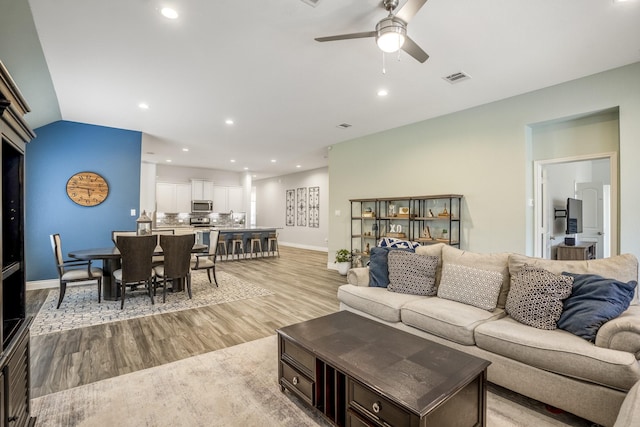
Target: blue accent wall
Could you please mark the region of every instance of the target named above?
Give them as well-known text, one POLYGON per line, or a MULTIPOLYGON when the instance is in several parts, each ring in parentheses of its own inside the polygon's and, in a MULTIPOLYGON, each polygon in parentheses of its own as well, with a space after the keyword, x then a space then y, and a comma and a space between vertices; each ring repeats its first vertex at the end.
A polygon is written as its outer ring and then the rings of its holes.
POLYGON ((59 233, 61 237, 63 253, 65 257, 70 250, 112 246, 111 230, 135 230, 137 216, 132 218, 130 211, 134 208, 139 215, 141 147, 141 133, 139 132, 66 121, 58 121, 34 130, 38 136, 27 145, 25 165, 25 187, 26 219, 25 234, 26 272, 28 281, 52 279, 57 278, 53 253, 50 244, 50 234, 59 233), (110 189, 107 199, 101 204, 94 207, 86 207, 75 204, 66 194, 66 183, 71 176, 81 171, 90 171, 98 173, 106 179, 110 189))

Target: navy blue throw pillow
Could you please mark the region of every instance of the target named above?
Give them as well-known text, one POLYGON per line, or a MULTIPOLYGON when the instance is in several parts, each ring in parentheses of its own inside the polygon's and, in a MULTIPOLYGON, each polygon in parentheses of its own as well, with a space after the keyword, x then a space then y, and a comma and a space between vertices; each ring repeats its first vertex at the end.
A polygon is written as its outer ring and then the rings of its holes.
POLYGON ((593 274, 575 274, 563 271, 563 275, 574 277, 572 293, 563 303, 563 311, 557 323, 558 328, 564 329, 589 341, 594 342, 599 328, 606 322, 619 316, 628 308, 633 298, 637 281, 631 281, 626 283, 593 274))
POLYGON ((369 268, 370 276, 369 287, 381 287, 386 288, 389 284, 388 261, 388 253, 392 250, 402 250, 412 252, 415 250, 411 249, 404 249, 388 247, 375 247, 371 249, 370 254, 369 268))

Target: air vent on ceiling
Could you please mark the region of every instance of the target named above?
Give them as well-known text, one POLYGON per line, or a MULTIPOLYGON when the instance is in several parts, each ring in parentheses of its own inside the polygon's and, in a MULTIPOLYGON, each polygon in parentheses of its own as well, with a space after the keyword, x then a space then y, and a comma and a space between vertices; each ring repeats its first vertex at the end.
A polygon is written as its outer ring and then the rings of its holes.
POLYGON ((313 7, 316 7, 317 5, 321 0, 301 0, 302 2, 307 4, 313 7))
POLYGON ((452 84, 457 83, 461 81, 467 80, 471 78, 470 76, 463 72, 457 72, 444 77, 442 78, 452 84))
POLYGON ((343 123, 336 126, 339 128, 346 129, 352 126, 352 125, 347 123, 343 123))

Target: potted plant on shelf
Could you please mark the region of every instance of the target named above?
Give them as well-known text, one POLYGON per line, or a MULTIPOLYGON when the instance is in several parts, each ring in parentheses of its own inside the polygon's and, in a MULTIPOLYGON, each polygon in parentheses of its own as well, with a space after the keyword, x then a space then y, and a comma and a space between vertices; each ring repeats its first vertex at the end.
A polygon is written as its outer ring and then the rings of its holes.
POLYGON ((351 253, 346 249, 341 249, 336 252, 335 261, 338 271, 341 275, 345 276, 351 266, 351 253))

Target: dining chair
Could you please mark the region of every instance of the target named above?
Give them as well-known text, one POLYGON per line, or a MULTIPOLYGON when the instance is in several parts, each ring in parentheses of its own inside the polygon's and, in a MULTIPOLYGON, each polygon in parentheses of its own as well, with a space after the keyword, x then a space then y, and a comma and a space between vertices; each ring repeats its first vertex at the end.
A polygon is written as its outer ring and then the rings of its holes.
POLYGON ((121 287, 121 310, 124 306, 125 294, 126 287, 130 286, 134 287, 144 283, 148 291, 152 304, 154 304, 153 291, 155 282, 154 271, 152 265, 152 259, 157 241, 157 236, 152 235, 140 236, 119 235, 116 240, 116 245, 121 255, 122 268, 113 272, 112 276, 121 287))
POLYGON ((96 281, 98 285, 98 302, 101 303, 103 270, 99 268, 91 266, 91 261, 71 260, 63 261, 63 255, 61 244, 61 239, 59 234, 51 234, 50 238, 52 249, 54 253, 59 279, 60 286, 58 303, 56 308, 59 309, 65 295, 67 283, 86 281, 96 281))
POLYGON ((208 279, 210 283, 214 283, 218 288, 218 285, 215 271, 218 245, 220 232, 217 230, 213 230, 209 232, 209 241, 208 250, 206 253, 196 254, 191 260, 191 270, 207 270, 208 279), (213 282, 212 281, 212 277, 211 273, 213 273, 213 282))
POLYGON ((163 296, 163 302, 166 302, 166 283, 168 279, 174 281, 179 280, 183 280, 190 299, 192 298, 191 281, 190 268, 191 252, 195 243, 195 234, 187 234, 183 235, 160 235, 160 244, 165 258, 162 264, 154 267, 154 271, 157 277, 162 278, 163 296))

